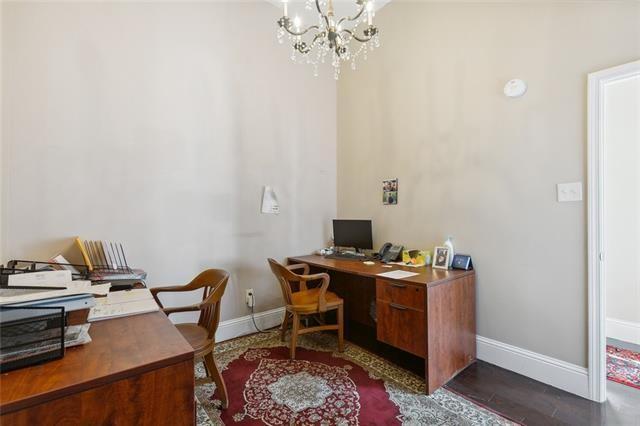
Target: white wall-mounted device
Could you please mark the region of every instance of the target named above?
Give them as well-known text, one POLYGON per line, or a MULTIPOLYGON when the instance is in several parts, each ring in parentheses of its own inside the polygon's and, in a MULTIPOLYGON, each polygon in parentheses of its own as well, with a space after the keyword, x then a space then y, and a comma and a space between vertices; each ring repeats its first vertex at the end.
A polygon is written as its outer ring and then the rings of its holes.
POLYGON ((505 96, 512 98, 519 97, 523 96, 527 90, 527 83, 520 79, 512 79, 505 84, 504 88, 504 92, 505 96))

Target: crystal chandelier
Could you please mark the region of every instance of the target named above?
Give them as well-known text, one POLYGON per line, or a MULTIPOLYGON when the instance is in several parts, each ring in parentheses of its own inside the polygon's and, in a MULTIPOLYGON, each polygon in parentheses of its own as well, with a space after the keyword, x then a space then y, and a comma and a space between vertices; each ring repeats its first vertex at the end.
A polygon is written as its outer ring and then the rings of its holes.
POLYGON ((353 0, 356 5, 353 16, 346 16, 339 19, 335 19, 333 0, 306 0, 306 6, 308 10, 316 9, 318 14, 318 23, 302 29, 302 19, 296 15, 293 20, 288 15, 288 0, 283 0, 283 15, 277 22, 279 27, 277 36, 281 44, 286 33, 292 45, 291 59, 296 62, 305 62, 314 66, 314 75, 318 76, 318 64, 331 60, 335 79, 339 79, 341 62, 346 61, 351 61, 351 66, 355 71, 357 58, 362 55, 366 61, 368 52, 379 46, 379 31, 373 24, 374 7, 373 0, 353 0), (360 24, 366 25, 361 34, 357 28, 360 24), (359 43, 352 45, 353 40, 359 43))

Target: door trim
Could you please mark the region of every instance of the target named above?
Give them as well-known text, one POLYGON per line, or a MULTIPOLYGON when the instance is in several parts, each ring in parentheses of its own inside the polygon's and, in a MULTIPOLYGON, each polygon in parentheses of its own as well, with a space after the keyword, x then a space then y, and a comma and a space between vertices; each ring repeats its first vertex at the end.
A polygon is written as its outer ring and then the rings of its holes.
POLYGON ((640 60, 589 74, 588 79, 588 146, 587 153, 588 197, 588 366, 590 399, 599 402, 606 401, 606 319, 605 314, 606 298, 604 276, 604 196, 604 115, 605 111, 604 92, 607 85, 640 75, 640 60))

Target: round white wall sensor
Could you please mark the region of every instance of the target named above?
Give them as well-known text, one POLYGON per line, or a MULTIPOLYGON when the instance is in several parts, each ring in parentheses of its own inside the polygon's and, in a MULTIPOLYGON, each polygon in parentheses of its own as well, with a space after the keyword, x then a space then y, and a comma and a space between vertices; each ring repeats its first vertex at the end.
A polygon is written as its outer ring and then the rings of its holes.
POLYGON ((513 97, 511 98, 523 96, 527 90, 527 84, 523 80, 519 79, 512 79, 505 84, 504 89, 504 94, 508 97, 513 97))

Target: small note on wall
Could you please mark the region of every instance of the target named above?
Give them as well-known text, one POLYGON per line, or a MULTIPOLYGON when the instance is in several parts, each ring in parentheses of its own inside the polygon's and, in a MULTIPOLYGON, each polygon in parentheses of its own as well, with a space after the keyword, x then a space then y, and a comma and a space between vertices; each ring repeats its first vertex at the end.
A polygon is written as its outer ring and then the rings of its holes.
POLYGON ((275 192, 273 188, 269 186, 264 186, 262 201, 261 212, 265 214, 279 214, 279 206, 275 192))
POLYGON ((398 179, 393 179, 383 180, 383 205, 393 205, 397 204, 398 198, 398 179))

